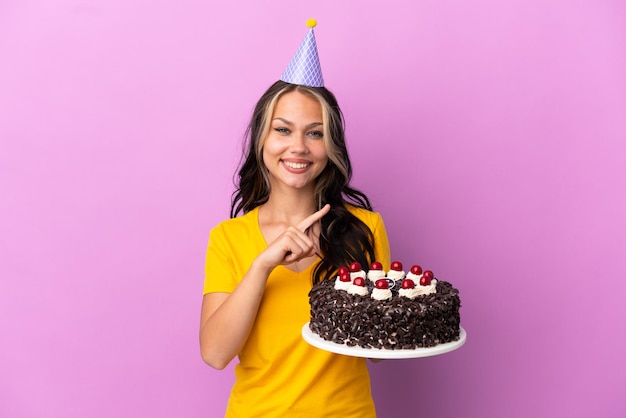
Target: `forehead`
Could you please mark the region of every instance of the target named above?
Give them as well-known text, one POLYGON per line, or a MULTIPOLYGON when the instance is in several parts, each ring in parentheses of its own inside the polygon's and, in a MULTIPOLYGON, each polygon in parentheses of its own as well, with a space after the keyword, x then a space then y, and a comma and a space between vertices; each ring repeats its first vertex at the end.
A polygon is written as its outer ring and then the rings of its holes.
POLYGON ((292 91, 282 95, 278 100, 274 109, 272 117, 275 118, 279 117, 306 118, 318 119, 320 122, 322 119, 322 107, 318 99, 310 95, 302 93, 298 91, 292 91))

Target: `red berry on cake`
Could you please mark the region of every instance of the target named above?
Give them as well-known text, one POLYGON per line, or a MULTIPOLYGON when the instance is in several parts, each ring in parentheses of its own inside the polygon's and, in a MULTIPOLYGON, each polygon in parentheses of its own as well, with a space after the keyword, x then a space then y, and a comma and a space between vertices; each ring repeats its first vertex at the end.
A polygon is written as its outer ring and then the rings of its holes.
POLYGON ((385 279, 380 279, 375 282, 376 289, 387 289, 389 288, 389 284, 387 280, 385 279))
POLYGON ((415 284, 413 280, 409 279, 404 279, 401 284, 401 288, 404 289, 413 289, 415 286, 415 284))
POLYGON ((365 281, 363 277, 358 277, 354 279, 353 284, 353 285, 357 286, 361 286, 364 287, 365 285, 365 281))
POLYGON ((413 265, 410 270, 411 273, 415 275, 419 275, 422 274, 422 270, 421 266, 417 265, 413 265))
POLYGON ((362 270, 360 263, 356 262, 352 262, 349 268, 350 272, 358 272, 362 270))
POLYGON ((393 261, 390 266, 390 270, 386 273, 388 278, 396 281, 400 281, 405 278, 406 274, 403 270, 403 266, 401 262, 397 261, 393 261))
POLYGON ((342 282, 350 282, 351 280, 350 274, 348 273, 343 273, 339 276, 339 280, 342 282))
POLYGON ((394 282, 386 278, 380 278, 375 281, 375 287, 371 293, 371 298, 378 301, 390 300, 393 296, 393 294, 389 287, 392 286, 394 282))
POLYGON ((403 269, 403 266, 401 262, 397 261, 393 261, 391 264, 391 270, 400 271, 404 270, 403 269))
POLYGON ((382 264, 380 262, 376 261, 373 261, 370 266, 370 270, 382 270, 382 264))
POLYGON ((383 269, 382 263, 381 263, 377 261, 373 261, 370 265, 370 268, 367 274, 367 278, 371 281, 375 283, 378 279, 384 278, 386 275, 385 271, 383 269))
POLYGON ((431 278, 428 276, 424 274, 420 279, 420 285, 423 286, 427 286, 431 284, 431 278))
POLYGON ((428 270, 424 271, 423 275, 429 277, 431 279, 435 278, 434 277, 434 275, 432 271, 428 270))
POLYGON ((340 276, 345 273, 349 273, 349 269, 345 266, 341 266, 338 270, 338 276, 340 276))

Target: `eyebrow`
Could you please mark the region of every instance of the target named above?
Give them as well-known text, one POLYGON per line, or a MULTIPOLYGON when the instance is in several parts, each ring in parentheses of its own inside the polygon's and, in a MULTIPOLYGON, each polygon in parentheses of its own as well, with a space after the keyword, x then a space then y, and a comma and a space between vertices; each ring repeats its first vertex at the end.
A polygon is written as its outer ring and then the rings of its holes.
MULTIPOLYGON (((292 126, 293 124, 294 123, 290 121, 280 117, 277 117, 273 119, 273 121, 278 120, 288 125, 292 126)), ((321 122, 313 122, 306 126, 307 130, 308 129, 324 124, 321 122)))

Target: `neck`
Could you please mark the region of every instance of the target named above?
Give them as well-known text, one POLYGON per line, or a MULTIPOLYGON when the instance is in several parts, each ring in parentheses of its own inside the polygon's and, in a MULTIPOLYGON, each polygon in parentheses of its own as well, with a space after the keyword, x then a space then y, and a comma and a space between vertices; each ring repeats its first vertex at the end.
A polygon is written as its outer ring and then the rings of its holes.
POLYGON ((295 190, 288 193, 280 193, 273 191, 270 195, 268 200, 263 206, 265 213, 273 218, 278 219, 291 223, 298 222, 316 211, 317 209, 316 203, 312 192, 301 190, 295 190))

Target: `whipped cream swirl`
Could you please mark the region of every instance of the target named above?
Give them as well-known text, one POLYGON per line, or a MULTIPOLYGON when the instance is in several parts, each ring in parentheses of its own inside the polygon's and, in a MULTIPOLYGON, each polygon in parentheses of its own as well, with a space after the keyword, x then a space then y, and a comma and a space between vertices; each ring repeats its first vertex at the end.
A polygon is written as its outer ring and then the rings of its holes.
POLYGON ((349 287, 352 283, 351 281, 347 281, 345 282, 341 281, 339 277, 338 276, 335 280, 335 284, 334 286, 335 290, 342 290, 347 291, 349 287))
POLYGON ((400 288, 402 289, 399 289, 399 295, 406 298, 413 299, 419 295, 417 288, 412 288, 408 289, 404 288, 400 288))
POLYGON ((351 283, 347 290, 348 294, 354 294, 362 296, 366 296, 369 293, 367 288, 368 287, 355 285, 351 283))
POLYGON ((405 271, 391 270, 387 273, 387 277, 393 280, 400 280, 404 279, 405 275, 405 271))
POLYGON ((436 279, 432 279, 430 284, 425 286, 419 285, 421 284, 416 284, 416 285, 415 289, 418 290, 419 294, 422 295, 426 295, 434 293, 436 293, 436 289, 437 281, 436 279))
POLYGON ((412 299, 420 295, 426 295, 436 293, 436 287, 437 281, 436 279, 432 279, 430 284, 426 286, 423 286, 418 283, 414 288, 410 289, 405 289, 403 288, 399 290, 399 295, 407 298, 412 299))
POLYGON ((371 294, 371 298, 372 298, 379 301, 391 299, 392 295, 392 293, 390 289, 384 289, 374 288, 371 294))
POLYGON ((367 277, 370 281, 374 282, 379 279, 387 277, 384 271, 385 270, 371 270, 367 273, 367 277))

